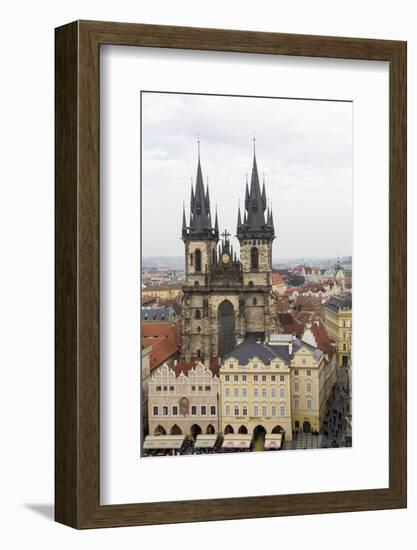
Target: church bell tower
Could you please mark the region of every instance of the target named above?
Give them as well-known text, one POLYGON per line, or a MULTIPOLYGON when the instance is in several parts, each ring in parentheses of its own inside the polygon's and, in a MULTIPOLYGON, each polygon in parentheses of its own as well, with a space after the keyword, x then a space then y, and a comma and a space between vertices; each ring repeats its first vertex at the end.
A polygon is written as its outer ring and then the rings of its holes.
POLYGON ((195 189, 191 186, 190 215, 190 220, 188 226, 186 220, 185 207, 183 210, 182 233, 182 239, 185 245, 185 264, 186 285, 202 286, 207 285, 207 280, 211 274, 213 265, 216 263, 216 246, 219 239, 219 230, 218 226, 217 211, 216 213, 214 227, 212 223, 209 191, 208 184, 205 192, 204 186, 199 152, 198 158, 197 175, 195 189))
POLYGON ((213 269, 217 262, 217 256, 216 249, 219 238, 217 211, 214 226, 212 222, 210 200, 208 185, 205 191, 203 180, 200 158, 200 150, 198 146, 198 157, 197 174, 195 188, 191 187, 190 213, 189 224, 187 222, 185 208, 183 208, 182 233, 181 237, 185 245, 185 283, 183 287, 182 320, 181 332, 182 336, 182 357, 188 360, 194 357, 203 360, 210 357, 212 352, 209 310, 209 290, 213 269))
POLYGON ((252 169, 250 189, 248 187, 248 182, 246 182, 244 215, 242 220, 240 206, 238 210, 237 235, 240 245, 240 258, 242 265, 244 286, 270 286, 272 269, 272 245, 275 235, 272 209, 268 208, 264 181, 261 192, 257 165, 255 147, 254 148, 253 165, 252 169))

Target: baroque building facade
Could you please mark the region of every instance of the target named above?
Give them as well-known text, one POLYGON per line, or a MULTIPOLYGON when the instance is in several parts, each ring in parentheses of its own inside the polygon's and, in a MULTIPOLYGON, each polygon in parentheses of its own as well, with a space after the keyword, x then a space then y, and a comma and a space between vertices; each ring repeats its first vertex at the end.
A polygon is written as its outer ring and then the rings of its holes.
POLYGON ((255 437, 260 434, 282 433, 290 441, 293 433, 319 431, 326 414, 326 405, 336 382, 335 355, 326 353, 319 348, 312 330, 308 326, 300 339, 290 334, 272 334, 267 342, 262 343, 253 338, 249 338, 236 347, 225 359, 220 369, 221 409, 221 426, 223 434, 253 434, 255 437))
POLYGON ((243 218, 239 206, 237 218, 237 237, 240 247, 239 260, 231 244, 230 235, 226 230, 220 236, 217 211, 212 223, 209 189, 204 187, 200 158, 198 158, 196 185, 191 191, 189 224, 183 209, 182 237, 185 247, 185 282, 183 286, 182 317, 182 358, 189 362, 193 357, 204 361, 212 357, 221 358, 234 349, 241 340, 252 334, 263 340, 279 329, 277 317, 276 296, 272 289, 272 246, 275 235, 272 211, 267 205, 265 182, 261 192, 255 151, 254 153, 250 187, 246 181, 245 202, 243 218))
POLYGON ((199 434, 214 434, 220 432, 218 403, 220 388, 220 380, 212 371, 201 363, 197 364, 186 372, 182 371, 178 373, 172 368, 165 364, 152 374, 149 381, 148 413, 149 421, 149 435, 179 435, 190 436, 195 439, 199 434))

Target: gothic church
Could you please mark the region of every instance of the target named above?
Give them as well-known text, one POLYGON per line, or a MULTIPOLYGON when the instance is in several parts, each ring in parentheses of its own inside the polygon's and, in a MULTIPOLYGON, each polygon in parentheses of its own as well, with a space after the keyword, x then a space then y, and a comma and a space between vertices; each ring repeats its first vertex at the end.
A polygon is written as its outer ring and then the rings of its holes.
POLYGON ((204 187, 199 154, 195 189, 191 190, 190 216, 188 225, 184 208, 183 212, 182 239, 185 245, 185 283, 183 287, 182 320, 182 358, 188 361, 196 357, 204 361, 213 357, 223 357, 235 348, 240 341, 249 335, 255 335, 263 341, 271 333, 279 331, 277 316, 276 298, 271 285, 272 259, 272 245, 275 235, 272 210, 268 208, 264 182, 261 192, 255 150, 250 187, 246 181, 244 216, 242 221, 240 206, 238 210, 236 235, 240 245, 240 260, 230 243, 230 234, 225 230, 220 236, 217 212, 212 224, 209 189, 204 187))

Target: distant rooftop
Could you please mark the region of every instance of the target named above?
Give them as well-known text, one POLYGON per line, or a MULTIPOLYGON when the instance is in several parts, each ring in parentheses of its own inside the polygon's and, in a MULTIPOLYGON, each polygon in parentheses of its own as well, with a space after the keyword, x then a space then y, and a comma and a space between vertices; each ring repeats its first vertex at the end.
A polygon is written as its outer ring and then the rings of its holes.
POLYGON ((333 296, 322 306, 328 309, 335 311, 352 309, 352 297, 351 293, 340 296, 333 296))

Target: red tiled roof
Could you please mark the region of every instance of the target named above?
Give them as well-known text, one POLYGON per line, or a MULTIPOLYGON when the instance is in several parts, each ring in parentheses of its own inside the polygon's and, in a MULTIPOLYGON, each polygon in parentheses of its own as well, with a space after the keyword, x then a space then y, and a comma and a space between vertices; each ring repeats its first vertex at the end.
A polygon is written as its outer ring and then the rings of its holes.
POLYGON ((280 312, 284 312, 288 311, 291 307, 291 306, 287 298, 279 298, 277 301, 277 311, 280 312))
POLYGON ((331 341, 323 324, 321 321, 315 321, 313 324, 311 329, 315 338, 317 343, 317 347, 325 353, 331 358, 335 350, 334 346, 331 341))
POLYGON ((279 273, 273 272, 272 275, 272 285, 276 285, 285 284, 285 282, 281 275, 279 273))
POLYGON ((278 315, 281 326, 283 330, 284 334, 294 334, 298 337, 302 336, 304 328, 303 323, 295 319, 291 313, 281 313, 278 315))
POLYGON ((298 296, 296 302, 295 306, 301 306, 304 310, 311 311, 315 311, 319 310, 321 305, 321 301, 320 298, 318 298, 310 296, 298 296))
POLYGON ((151 345, 152 349, 150 357, 150 369, 152 370, 156 368, 172 356, 179 351, 180 343, 180 323, 164 323, 143 323, 141 327, 141 340, 142 345, 151 345))
POLYGON ((292 314, 293 318, 299 322, 304 326, 306 322, 310 320, 311 316, 311 314, 307 312, 303 311, 299 312, 297 311, 293 311, 292 314))

